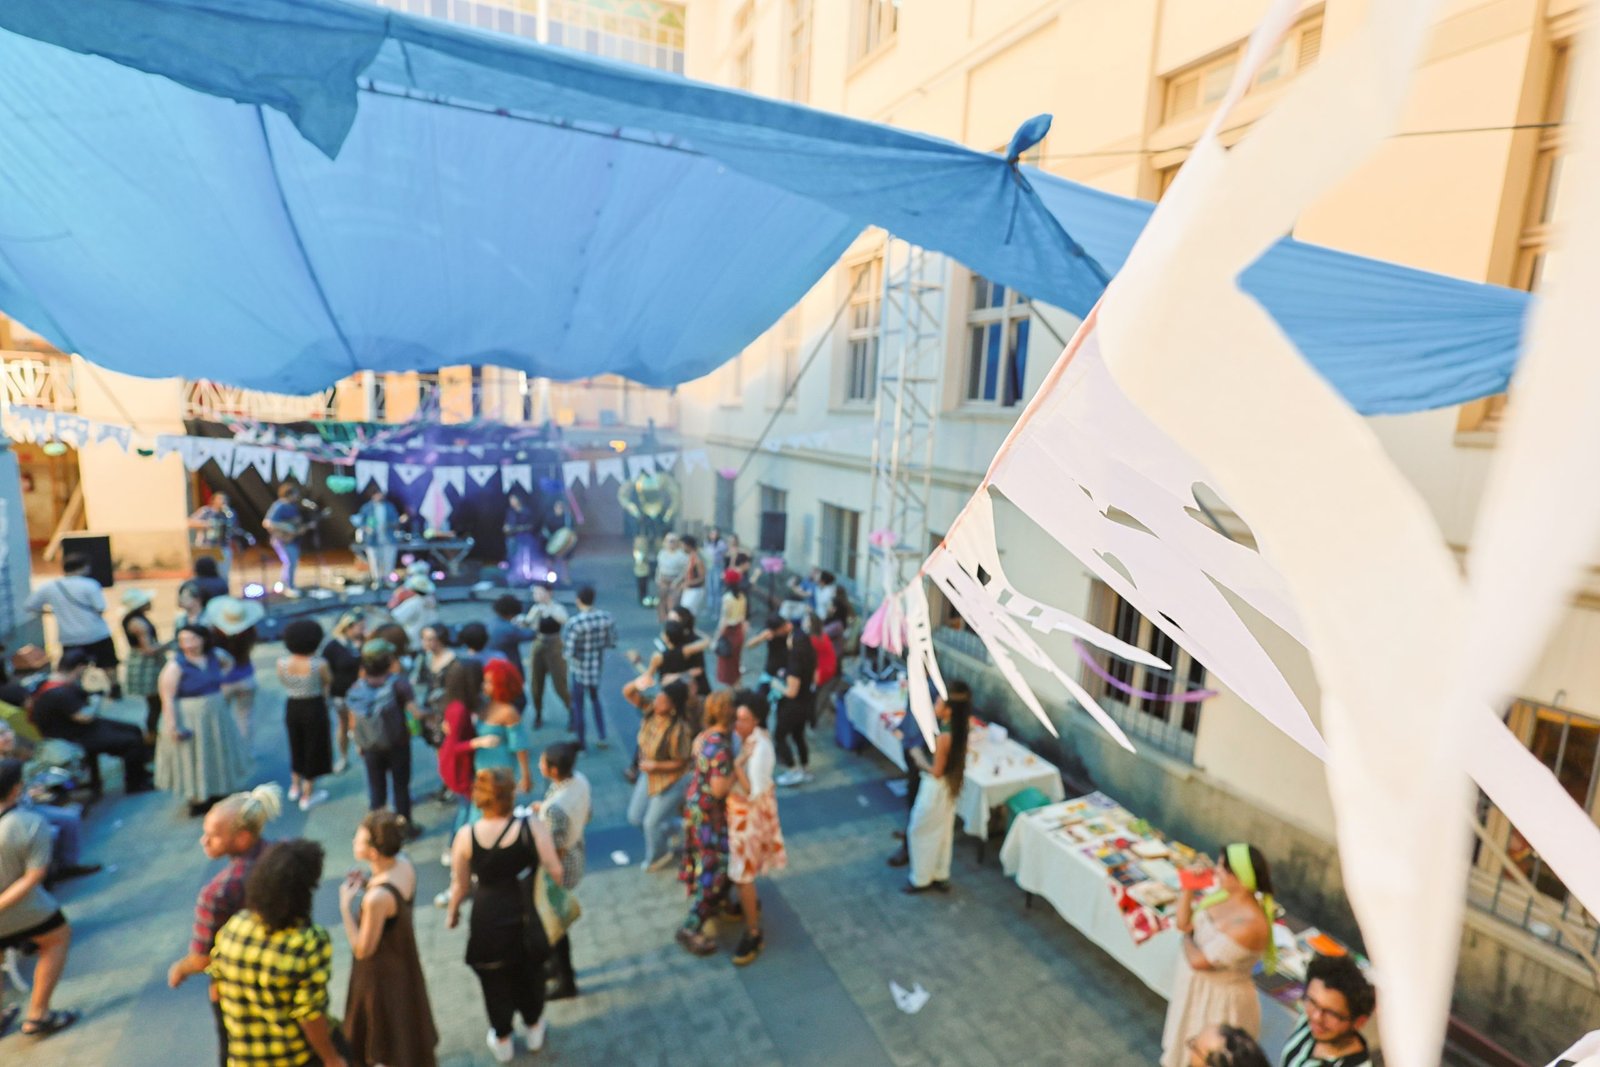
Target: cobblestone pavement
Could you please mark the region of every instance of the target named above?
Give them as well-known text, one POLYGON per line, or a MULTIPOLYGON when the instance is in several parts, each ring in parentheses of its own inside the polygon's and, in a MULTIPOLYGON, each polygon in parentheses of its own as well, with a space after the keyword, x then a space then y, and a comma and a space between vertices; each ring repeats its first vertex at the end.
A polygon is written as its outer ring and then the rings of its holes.
MULTIPOLYGON (((701 960, 684 953, 672 940, 686 903, 672 874, 642 872, 640 834, 625 824, 627 788, 621 777, 638 717, 618 696, 607 696, 614 742, 579 761, 595 788, 589 871, 580 892, 585 914, 572 933, 582 996, 549 1006, 549 1042, 538 1056, 519 1053, 520 1063, 643 1065, 712 1063, 818 1065, 1147 1065, 1156 1062, 1164 1003, 1042 905, 1029 909, 992 856, 980 866, 972 839, 959 837, 952 894, 908 897, 898 892, 904 873, 884 865, 906 808, 885 786, 894 769, 875 755, 842 753, 831 742, 831 717, 812 733, 815 783, 781 795, 780 810, 790 848, 789 870, 762 884, 768 948, 755 966, 737 969, 728 960, 738 929, 721 931, 722 955, 701 960), (917 1016, 896 1009, 889 981, 923 984, 932 997, 917 1016), (613 850, 629 855, 627 867, 612 862, 613 850)), ((164 972, 184 947, 195 893, 212 869, 197 847, 199 825, 162 793, 124 798, 116 788, 89 816, 86 855, 109 866, 106 873, 63 885, 59 895, 75 928, 75 943, 55 1004, 85 1013, 76 1028, 47 1040, 0 1038, 0 1065, 186 1067, 216 1062, 203 982, 169 991, 164 972)), ((410 851, 420 873, 418 937, 446 1067, 488 1063, 485 1019, 475 978, 462 962, 466 930, 445 930, 442 911, 426 903, 448 880, 438 861, 450 815, 445 807, 423 800, 415 810, 429 831, 410 851)), ((366 802, 359 768, 326 782, 333 799, 306 816, 294 808, 269 827, 271 837, 303 835, 323 842, 330 858, 315 914, 333 933, 339 962, 332 987, 335 1014, 342 1009, 350 955, 337 913, 336 884, 350 864, 349 842, 366 802)), ((576 562, 576 580, 592 581, 618 620, 624 647, 647 648, 655 614, 632 605, 624 559, 576 562)), ((288 783, 281 694, 267 681, 258 699, 254 744, 258 775, 288 783)), ((413 793, 420 801, 438 790, 432 752, 418 745, 413 793)), ((534 749, 565 736, 566 715, 552 694, 534 749)), ((630 672, 621 654, 608 657, 606 694, 616 694, 630 672)), ((486 603, 446 605, 447 621, 488 616, 486 603)), ((278 645, 258 650, 257 669, 268 679, 278 645)))

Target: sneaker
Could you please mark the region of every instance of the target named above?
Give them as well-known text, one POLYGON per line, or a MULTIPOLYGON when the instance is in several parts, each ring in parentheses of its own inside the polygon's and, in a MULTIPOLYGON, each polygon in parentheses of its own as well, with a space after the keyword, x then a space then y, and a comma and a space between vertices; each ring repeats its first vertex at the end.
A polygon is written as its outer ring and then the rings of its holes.
POLYGON ((547 1031, 547 1020, 542 1016, 536 1024, 524 1028, 523 1035, 527 1049, 531 1052, 537 1052, 541 1050, 545 1043, 547 1031))
POLYGON ((297 784, 292 784, 287 794, 288 798, 291 802, 297 801, 301 795, 297 784))
POLYGON ((808 771, 802 768, 801 773, 802 784, 810 783, 815 781, 815 775, 808 771))
POLYGON ((302 796, 299 802, 299 807, 302 812, 308 812, 314 807, 326 801, 329 795, 326 790, 319 790, 302 796))
POLYGON ((732 960, 735 965, 745 966, 755 961, 760 954, 764 945, 764 937, 759 933, 752 935, 747 932, 741 939, 734 952, 732 960))
POLYGON ((337 775, 345 772, 349 765, 346 756, 340 755, 336 760, 333 766, 333 773, 337 775))
POLYGON ((791 769, 777 776, 776 783, 782 786, 792 786, 802 784, 806 779, 805 773, 797 769, 791 769))
POLYGON ((608 739, 602 738, 598 738, 595 743, 597 748, 602 749, 606 749, 610 747, 608 739))
POLYGON ((670 851, 650 862, 645 866, 646 871, 652 873, 669 868, 675 861, 677 857, 670 851))
POLYGON ((512 1061, 514 1054, 514 1049, 512 1040, 509 1036, 503 1039, 498 1038, 492 1029, 487 1034, 486 1043, 496 1061, 502 1063, 508 1063, 512 1061))

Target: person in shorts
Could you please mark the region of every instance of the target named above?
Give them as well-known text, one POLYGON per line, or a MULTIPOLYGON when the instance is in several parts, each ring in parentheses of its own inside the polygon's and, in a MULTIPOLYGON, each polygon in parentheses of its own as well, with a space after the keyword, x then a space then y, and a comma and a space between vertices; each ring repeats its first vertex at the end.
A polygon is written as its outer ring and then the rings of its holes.
MULTIPOLYGON (((19 759, 0 759, 0 951, 32 945, 38 956, 27 1013, 22 1022, 22 1033, 42 1038, 70 1027, 79 1018, 76 1012, 51 1010, 51 999, 66 964, 72 929, 56 901, 43 887, 51 862, 51 831, 43 817, 20 807, 23 793, 23 764, 19 759)), ((0 1037, 15 1024, 21 1008, 0 1006, 0 1037)))

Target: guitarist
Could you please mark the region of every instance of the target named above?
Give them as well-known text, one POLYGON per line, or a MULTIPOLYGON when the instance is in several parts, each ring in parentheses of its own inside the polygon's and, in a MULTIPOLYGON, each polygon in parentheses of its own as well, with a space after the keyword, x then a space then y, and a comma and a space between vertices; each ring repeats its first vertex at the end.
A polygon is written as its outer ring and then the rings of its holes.
POLYGON ((282 595, 292 598, 301 596, 295 586, 296 571, 301 552, 298 541, 307 528, 299 503, 300 495, 298 487, 292 484, 283 484, 278 491, 278 498, 266 513, 263 524, 270 536, 270 543, 281 564, 282 595))

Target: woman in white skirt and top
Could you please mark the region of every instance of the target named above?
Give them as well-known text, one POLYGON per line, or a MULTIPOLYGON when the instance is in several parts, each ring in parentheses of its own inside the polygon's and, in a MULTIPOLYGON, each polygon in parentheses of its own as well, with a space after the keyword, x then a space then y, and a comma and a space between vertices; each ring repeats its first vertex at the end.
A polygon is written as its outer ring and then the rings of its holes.
POLYGON ((761 723, 766 713, 766 700, 751 690, 740 690, 735 697, 735 731, 741 744, 734 765, 734 784, 727 798, 729 834, 729 880, 735 885, 746 930, 734 952, 733 963, 744 967, 756 959, 764 946, 759 897, 755 883, 757 876, 768 875, 786 867, 787 859, 778 813, 774 776, 776 760, 773 742, 761 723))
POLYGON ((188 802, 191 815, 201 815, 216 800, 244 789, 250 769, 249 755, 234 718, 222 695, 223 679, 231 663, 225 655, 208 647, 208 631, 196 626, 184 626, 177 635, 178 652, 159 673, 158 685, 162 706, 155 761, 156 787, 173 793, 188 802))
POLYGON ((1197 899, 1192 891, 1180 896, 1175 926, 1183 934, 1182 949, 1164 1028, 1161 1067, 1186 1067, 1188 1041, 1208 1028, 1225 1025, 1237 1027, 1254 1037, 1261 1035, 1260 1005, 1251 976, 1256 963, 1265 956, 1269 974, 1276 964, 1272 940, 1273 899, 1270 869, 1261 851, 1245 843, 1228 844, 1219 858, 1215 890, 1197 899))
MULTIPOLYGON (((964 778, 971 713, 971 689, 966 683, 954 679, 947 686, 948 695, 936 701, 934 710, 939 729, 931 756, 919 748, 908 753, 920 770, 921 781, 907 831, 910 866, 907 893, 920 893, 931 889, 948 892, 953 843, 955 808, 964 778)), ((917 729, 915 722, 908 722, 904 728, 917 729)))

